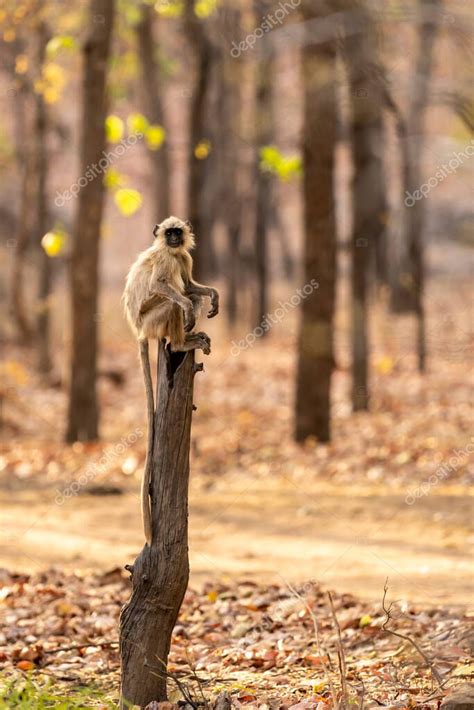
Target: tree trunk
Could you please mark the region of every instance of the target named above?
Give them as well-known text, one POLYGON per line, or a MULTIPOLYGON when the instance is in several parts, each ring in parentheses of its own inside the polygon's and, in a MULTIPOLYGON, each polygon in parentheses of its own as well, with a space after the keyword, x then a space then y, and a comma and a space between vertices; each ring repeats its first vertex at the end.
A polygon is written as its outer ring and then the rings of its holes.
POLYGON ((163 701, 167 699, 166 684, 166 671, 172 633, 188 583, 189 571, 188 548, 188 492, 190 437, 193 402, 193 381, 195 373, 203 367, 194 363, 194 352, 171 354, 162 340, 159 345, 155 424, 151 487, 153 540, 150 547, 146 544, 131 569, 132 597, 121 613, 120 646, 122 668, 121 708, 128 707, 127 702, 143 708, 152 701, 163 701))
POLYGON ((190 105, 188 135, 188 164, 187 203, 188 215, 198 239, 197 248, 194 257, 194 270, 197 280, 204 280, 209 273, 208 263, 215 260, 213 253, 212 234, 202 234, 203 221, 201 217, 201 197, 204 184, 205 172, 205 159, 199 159, 196 155, 195 150, 199 143, 207 138, 205 108, 212 65, 212 48, 201 22, 194 13, 194 0, 186 0, 184 19, 184 26, 188 43, 191 47, 194 54, 194 64, 196 68, 196 76, 190 105))
MULTIPOLYGON (((256 99, 255 103, 256 133, 256 162, 255 166, 256 180, 256 212, 254 241, 255 245, 255 273, 257 289, 257 295, 254 316, 254 326, 261 326, 268 312, 268 236, 271 205, 271 185, 269 173, 262 173, 260 166, 260 149, 271 143, 272 131, 271 80, 273 59, 266 56, 269 50, 266 42, 262 38, 261 43, 261 52, 256 71, 256 99)), ((265 7, 260 0, 255 0, 254 7, 257 19, 264 13, 265 7)), ((269 332, 263 328, 263 335, 269 332)))
POLYGON ((15 246, 10 282, 10 308, 13 321, 17 331, 20 342, 24 344, 31 342, 32 330, 26 312, 24 293, 24 278, 25 260, 28 248, 29 214, 32 196, 32 162, 28 158, 22 168, 22 176, 20 202, 20 209, 17 224, 15 246))
MULTIPOLYGON (((304 173, 303 183, 305 244, 304 249, 304 282, 310 286, 312 278, 319 283, 319 288, 302 299, 302 316, 298 345, 295 439, 303 442, 308 436, 314 436, 321 441, 330 440, 330 381, 334 364, 333 349, 333 323, 335 302, 336 252, 335 209, 333 188, 334 166, 334 151, 336 136, 336 96, 335 91, 336 77, 334 41, 330 40, 323 43, 312 44, 310 35, 303 50, 304 87, 303 163, 304 173)), ((329 15, 332 11, 328 4, 314 3, 309 1, 304 5, 305 19, 310 20, 329 15)))
MULTIPOLYGON (((66 439, 69 443, 78 440, 92 440, 98 438, 98 408, 96 391, 99 240, 103 208, 104 189, 101 177, 87 182, 79 193, 77 219, 71 265, 72 315, 72 354, 67 434, 66 439)), ((90 0, 90 35, 84 46, 83 108, 81 147, 81 176, 86 173, 88 166, 99 161, 105 148, 106 82, 106 73, 114 15, 114 0, 90 0)))
MULTIPOLYGON (((389 308, 392 313, 407 313, 413 311, 412 295, 409 287, 411 279, 409 272, 408 254, 406 252, 406 234, 402 231, 392 235, 392 250, 387 246, 390 257, 388 272, 388 282, 390 291, 389 308)), ((409 184, 410 168, 410 158, 408 141, 407 120, 387 88, 384 99, 387 107, 394 117, 400 158, 400 167, 402 190, 409 184)))
MULTIPOLYGON (((31 205, 34 204, 34 179, 33 148, 31 138, 33 131, 30 117, 32 97, 31 84, 28 77, 17 76, 16 81, 18 88, 14 95, 14 125, 16 161, 20 178, 20 188, 19 211, 16 227, 14 249, 12 257, 12 265, 9 288, 9 308, 13 324, 20 343, 25 344, 31 342, 33 333, 32 324, 27 313, 24 289, 24 279, 25 265, 32 225, 31 205)), ((19 43, 15 53, 20 53, 24 51, 24 45, 19 43)), ((13 62, 11 72, 15 71, 13 62)))
MULTIPOLYGON (((35 96, 35 140, 36 214, 36 220, 37 240, 39 248, 39 268, 38 307, 36 327, 37 328, 38 368, 39 372, 45 375, 49 373, 52 367, 50 335, 51 285, 51 259, 41 247, 40 243, 48 228, 47 184, 48 161, 46 144, 47 130, 47 116, 45 102, 42 94, 38 92, 35 96)), ((49 34, 45 23, 40 21, 37 31, 37 69, 40 75, 44 64, 46 47, 49 38, 49 34)))
POLYGON ((219 221, 225 226, 227 244, 224 267, 227 289, 225 305, 228 323, 232 328, 236 323, 239 305, 238 295, 240 284, 240 250, 242 219, 242 180, 243 176, 241 152, 242 94, 243 75, 242 70, 242 61, 238 58, 234 58, 229 54, 228 39, 241 24, 241 7, 232 7, 227 2, 219 6, 218 14, 219 61, 215 63, 215 72, 218 95, 217 109, 219 142, 217 147, 218 153, 217 167, 218 191, 216 209, 219 221))
MULTIPOLYGON (((138 50, 141 63, 143 103, 147 117, 152 123, 164 126, 164 118, 161 94, 160 68, 155 57, 155 47, 153 35, 153 19, 157 15, 151 6, 143 4, 141 8, 142 16, 136 28, 138 44, 138 50)), ((170 173, 168 143, 168 136, 158 150, 149 152, 153 175, 153 191, 156 207, 156 219, 158 223, 170 215, 170 173)))
POLYGON ((377 72, 376 39, 373 20, 363 3, 351 3, 349 8, 357 10, 355 29, 352 14, 346 44, 345 57, 348 71, 351 100, 351 139, 353 163, 352 204, 353 219, 351 252, 352 256, 352 402, 354 411, 368 409, 369 397, 368 370, 368 281, 372 256, 376 256, 385 232, 386 199, 385 192, 385 179, 381 152, 383 148, 383 97, 382 76, 377 72))
MULTIPOLYGON (((418 53, 415 70, 416 74, 408 117, 409 145, 409 167, 405 189, 411 195, 418 190, 423 181, 422 168, 422 160, 424 144, 425 120, 425 113, 428 102, 429 83, 432 69, 434 44, 437 30, 437 25, 441 18, 442 0, 420 0, 420 8, 423 14, 418 53)), ((423 232, 425 220, 425 210, 424 199, 415 200, 412 207, 405 206, 407 237, 411 279, 410 284, 415 312, 417 319, 417 343, 418 365, 420 372, 424 372, 426 363, 425 320, 424 305, 423 301, 425 280, 423 251, 423 232)))

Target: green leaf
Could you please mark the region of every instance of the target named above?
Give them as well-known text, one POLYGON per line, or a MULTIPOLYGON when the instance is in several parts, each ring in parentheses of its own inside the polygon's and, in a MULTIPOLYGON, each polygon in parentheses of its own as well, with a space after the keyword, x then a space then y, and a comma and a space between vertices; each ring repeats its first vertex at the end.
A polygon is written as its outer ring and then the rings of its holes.
POLYGON ((106 135, 107 140, 112 143, 118 143, 122 138, 124 134, 124 124, 121 118, 115 115, 108 115, 105 121, 106 135))
POLYGON ((117 191, 114 196, 114 200, 121 213, 125 216, 131 216, 142 206, 142 197, 139 191, 132 189, 124 188, 117 191))
POLYGON ((373 619, 372 618, 369 614, 366 614, 361 617, 359 621, 359 627, 362 628, 371 624, 373 619))

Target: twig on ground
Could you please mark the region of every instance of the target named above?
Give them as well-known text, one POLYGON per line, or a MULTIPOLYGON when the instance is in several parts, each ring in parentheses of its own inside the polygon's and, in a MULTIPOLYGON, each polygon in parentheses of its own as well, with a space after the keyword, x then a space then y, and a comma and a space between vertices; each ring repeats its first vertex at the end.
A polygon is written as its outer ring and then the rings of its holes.
POLYGON ((443 680, 440 674, 436 668, 433 662, 429 657, 411 637, 406 634, 387 628, 387 624, 392 620, 391 611, 393 603, 392 601, 387 608, 386 603, 386 598, 388 590, 388 577, 384 585, 384 591, 382 603, 382 608, 386 616, 381 628, 382 630, 387 632, 410 643, 420 655, 430 669, 432 676, 441 689, 443 686, 443 680))
POLYGON ((287 580, 284 580, 291 593, 302 602, 312 619, 318 651, 321 661, 321 665, 325 674, 327 683, 329 687, 332 699, 335 707, 338 707, 338 701, 332 681, 329 669, 324 660, 326 652, 329 661, 330 659, 329 653, 323 650, 320 640, 319 625, 316 616, 308 603, 287 580))
POLYGON ((331 593, 328 590, 327 594, 329 599, 331 612, 337 632, 338 640, 338 654, 340 677, 343 699, 346 706, 349 706, 349 701, 346 678, 347 673, 346 668, 345 656, 342 641, 341 629, 336 615, 333 601, 331 593))
POLYGON ((196 703, 192 698, 191 694, 187 686, 174 674, 169 672, 166 668, 166 664, 160 659, 158 659, 163 665, 165 669, 160 669, 146 661, 144 665, 148 668, 154 673, 160 677, 164 677, 168 678, 174 682, 181 693, 186 703, 189 703, 194 710, 198 710, 198 707, 196 703))

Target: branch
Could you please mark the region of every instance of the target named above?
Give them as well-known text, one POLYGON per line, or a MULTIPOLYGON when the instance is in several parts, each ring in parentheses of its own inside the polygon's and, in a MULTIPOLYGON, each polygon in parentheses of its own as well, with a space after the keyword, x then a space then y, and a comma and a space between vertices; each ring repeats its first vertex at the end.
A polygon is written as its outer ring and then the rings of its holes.
POLYGON ((382 630, 387 632, 410 643, 422 657, 429 668, 433 677, 436 681, 439 687, 442 688, 443 684, 443 679, 435 667, 433 662, 429 657, 411 637, 394 630, 387 628, 387 625, 392 618, 391 613, 393 602, 391 602, 387 609, 386 604, 386 598, 388 590, 388 577, 384 585, 384 591, 382 603, 382 608, 386 616, 381 628, 382 630))
POLYGON ((348 703, 349 699, 348 698, 346 678, 347 673, 343 646, 342 641, 341 629, 336 615, 333 601, 331 593, 328 590, 327 594, 329 599, 332 616, 337 630, 338 640, 338 653, 340 677, 342 690, 345 703, 348 703))

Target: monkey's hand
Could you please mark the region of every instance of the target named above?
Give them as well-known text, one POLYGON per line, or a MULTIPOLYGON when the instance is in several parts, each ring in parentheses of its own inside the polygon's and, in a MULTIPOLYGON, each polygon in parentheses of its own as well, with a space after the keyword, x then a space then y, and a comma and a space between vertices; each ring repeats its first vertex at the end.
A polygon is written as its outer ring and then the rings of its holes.
POLYGON ((211 308, 209 312, 207 317, 209 318, 213 318, 214 317, 218 314, 219 310, 219 294, 217 290, 212 288, 210 297, 211 303, 211 308))
POLYGON ((184 309, 184 318, 185 316, 184 329, 186 333, 192 331, 195 326, 196 319, 195 318, 194 310, 192 304, 184 309))

